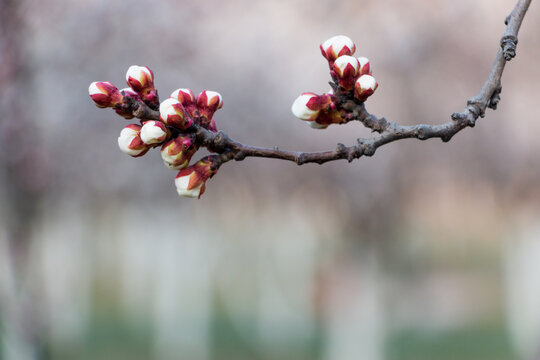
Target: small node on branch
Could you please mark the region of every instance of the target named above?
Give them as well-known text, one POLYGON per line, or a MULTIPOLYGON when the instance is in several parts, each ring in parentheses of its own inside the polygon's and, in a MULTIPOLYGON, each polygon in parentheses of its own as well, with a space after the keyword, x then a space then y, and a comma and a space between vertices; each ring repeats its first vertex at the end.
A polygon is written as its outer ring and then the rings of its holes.
MULTIPOLYGON (((456 112, 451 115, 452 120, 462 125, 473 127, 474 127, 475 123, 475 116, 477 115, 472 115, 475 113, 463 113, 465 112, 458 113, 456 112)), ((468 107, 467 110, 471 111, 471 107, 468 107)))
POLYGON ((228 136, 222 131, 220 131, 213 137, 211 149, 217 153, 223 153, 226 149, 227 145, 229 141, 228 136))
POLYGON ((234 160, 237 161, 241 161, 245 159, 246 157, 246 153, 243 151, 237 151, 234 155, 234 160))
POLYGON ((446 142, 450 141, 453 136, 452 132, 447 134, 441 136, 441 138, 442 142, 446 143, 446 142))
POLYGON ((347 148, 344 144, 340 143, 338 143, 336 147, 336 153, 340 156, 342 156, 346 154, 347 152, 347 148))
POLYGON ((416 130, 416 137, 420 140, 426 140, 427 138, 427 131, 429 131, 429 127, 426 125, 419 125, 417 129, 416 130))
POLYGON ((296 156, 296 161, 297 165, 303 165, 305 163, 307 158, 305 153, 299 153, 297 157, 296 156))
POLYGON ((495 90, 490 98, 488 105, 488 108, 495 110, 497 109, 497 106, 501 98, 500 93, 501 95, 502 90, 502 86, 499 84, 497 88, 495 90))
POLYGON ((516 49, 518 41, 517 37, 513 35, 506 35, 501 38, 501 46, 503 51, 503 55, 506 61, 509 61, 516 56, 516 49))

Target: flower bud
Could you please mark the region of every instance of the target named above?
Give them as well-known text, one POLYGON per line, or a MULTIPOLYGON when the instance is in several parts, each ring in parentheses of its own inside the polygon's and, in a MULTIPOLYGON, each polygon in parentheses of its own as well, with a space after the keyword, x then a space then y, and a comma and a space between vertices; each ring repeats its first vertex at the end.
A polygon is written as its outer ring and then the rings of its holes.
POLYGON ((136 124, 131 124, 123 128, 118 139, 118 143, 120 150, 129 155, 133 157, 138 157, 143 155, 149 150, 149 146, 145 144, 142 140, 140 136, 141 130, 141 126, 136 124))
POLYGON ((166 166, 174 170, 179 170, 187 167, 193 155, 198 149, 194 142, 194 140, 191 136, 185 135, 181 135, 173 139, 170 140, 163 145, 161 149, 161 156, 166 166))
POLYGON ((218 109, 222 108, 223 104, 222 96, 218 92, 205 90, 197 96, 197 105, 201 118, 201 125, 206 128, 210 125, 210 121, 213 115, 218 109))
POLYGON ((347 90, 353 89, 353 87, 360 68, 360 64, 358 59, 348 55, 344 55, 336 59, 333 65, 333 69, 338 79, 338 84, 347 90))
POLYGON ((122 101, 122 96, 118 89, 110 82, 92 82, 89 87, 89 94, 92 99, 96 104, 99 107, 103 108, 108 107, 112 107, 122 101))
POLYGON ((370 66, 370 62, 368 58, 364 57, 358 57, 357 60, 359 61, 360 67, 359 71, 359 75, 363 75, 365 74, 372 75, 372 71, 370 66))
POLYGON ((301 94, 292 104, 291 110, 294 116, 302 120, 313 121, 317 116, 319 112, 319 102, 318 95, 310 92, 306 92, 301 94))
POLYGON ((309 125, 313 128, 318 129, 324 129, 330 124, 336 124, 343 123, 344 121, 336 107, 335 103, 333 102, 334 98, 332 94, 328 94, 319 95, 312 93, 304 93, 296 99, 292 106, 292 111, 294 115, 302 120, 308 121, 309 125))
POLYGON ((320 47, 322 54, 329 62, 329 64, 331 69, 335 60, 339 57, 345 55, 353 55, 356 49, 354 42, 348 37, 343 35, 339 35, 331 38, 322 43, 320 47))
POLYGON ((197 104, 196 99, 193 93, 190 89, 182 88, 176 90, 172 93, 170 97, 179 101, 184 107, 187 112, 193 117, 195 116, 195 112, 197 109, 197 104))
POLYGON ((176 177, 175 182, 176 188, 179 195, 187 197, 198 198, 205 192, 205 182, 217 172, 216 162, 217 158, 216 156, 208 156, 197 162, 197 163, 179 171, 176 177))
POLYGON ((145 122, 142 126, 140 136, 143 142, 148 145, 159 144, 167 140, 170 135, 170 131, 167 128, 165 124, 159 121, 150 120, 145 122))
POLYGON ((164 123, 170 126, 177 128, 181 130, 185 130, 190 127, 193 123, 192 119, 186 112, 186 111, 182 105, 178 100, 172 98, 168 98, 161 103, 159 108, 160 114, 160 120, 164 123))
POLYGON ((128 68, 126 75, 126 82, 135 92, 139 93, 146 89, 150 87, 154 87, 153 81, 154 77, 153 73, 147 66, 141 66, 133 65, 128 68))
POLYGON ((158 96, 157 91, 154 86, 154 76, 152 71, 146 66, 141 66, 133 65, 128 68, 126 75, 126 81, 129 86, 136 92, 141 96, 142 100, 152 105, 157 105, 158 101, 158 96))
POLYGON ((365 101, 368 97, 372 95, 377 88, 378 84, 373 76, 365 74, 359 77, 355 84, 355 92, 354 96, 361 101, 365 101))

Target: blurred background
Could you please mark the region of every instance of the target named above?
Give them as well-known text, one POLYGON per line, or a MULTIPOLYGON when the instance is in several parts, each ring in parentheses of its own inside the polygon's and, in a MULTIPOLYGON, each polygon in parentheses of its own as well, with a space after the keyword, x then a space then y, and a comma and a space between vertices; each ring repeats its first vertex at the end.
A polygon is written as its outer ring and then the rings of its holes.
POLYGON ((514 1, 490 0, 337 1, 333 0, 222 1, 0 0, 0 358, 6 360, 54 359, 309 360, 426 360, 537 359, 540 353, 540 170, 539 153, 540 10, 534 1, 520 31, 517 57, 506 66, 500 108, 448 142, 405 140, 380 148, 373 158, 298 167, 290 162, 252 158, 222 166, 199 201, 176 196, 173 173, 163 166, 157 150, 135 160, 118 151, 118 132, 129 123, 109 109, 97 109, 86 92, 91 81, 111 81, 121 89, 128 65, 146 65, 154 70, 156 85, 163 99, 178 87, 221 92, 225 106, 215 116, 219 128, 243 143, 309 151, 332 149, 338 141, 349 145, 368 133, 359 123, 314 130, 291 115, 290 105, 303 91, 328 91, 328 68, 317 46, 332 35, 346 34, 357 43, 357 56, 368 56, 380 87, 366 105, 371 112, 402 124, 445 122, 479 91, 488 74, 514 1))

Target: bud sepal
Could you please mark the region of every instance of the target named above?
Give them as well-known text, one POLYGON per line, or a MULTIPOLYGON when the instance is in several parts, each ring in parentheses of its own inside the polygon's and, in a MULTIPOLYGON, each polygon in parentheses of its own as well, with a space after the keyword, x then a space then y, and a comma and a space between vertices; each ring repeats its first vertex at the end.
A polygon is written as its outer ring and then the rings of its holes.
POLYGON ((206 181, 213 176, 214 176, 218 169, 219 156, 211 155, 199 160, 197 163, 179 171, 176 177, 175 182, 177 193, 181 196, 196 198, 199 198, 205 192, 206 186, 206 181))

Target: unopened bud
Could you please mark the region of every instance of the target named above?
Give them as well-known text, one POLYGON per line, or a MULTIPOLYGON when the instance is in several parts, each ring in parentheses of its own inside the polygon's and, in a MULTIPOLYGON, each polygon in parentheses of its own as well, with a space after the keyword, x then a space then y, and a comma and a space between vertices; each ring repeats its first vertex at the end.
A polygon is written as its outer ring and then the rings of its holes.
POLYGON ((329 62, 331 69, 335 60, 339 57, 345 55, 353 55, 356 49, 354 42, 348 37, 343 35, 339 35, 331 38, 322 43, 320 47, 322 54, 329 62))
POLYGON ((207 156, 193 165, 179 171, 176 177, 175 182, 176 188, 179 195, 187 197, 198 198, 204 193, 206 187, 205 185, 207 180, 213 176, 218 171, 215 165, 217 157, 215 156, 207 156))
POLYGON ((118 143, 120 150, 129 155, 133 157, 138 157, 143 155, 149 150, 149 146, 143 142, 140 136, 141 130, 141 126, 136 124, 131 124, 122 129, 118 138, 118 143))
POLYGON ((92 82, 89 87, 89 94, 92 99, 96 104, 97 106, 102 108, 114 106, 122 101, 122 96, 118 89, 110 82, 103 82, 92 82))
POLYGON ((363 75, 365 74, 372 75, 372 72, 369 59, 365 57, 358 57, 357 60, 359 61, 360 67, 359 71, 359 75, 363 75))
POLYGON ((374 93, 378 86, 378 84, 373 76, 365 74, 359 77, 355 84, 355 92, 354 96, 360 101, 364 101, 370 96, 374 93))
POLYGON ((145 122, 142 127, 140 135, 143 142, 148 145, 160 144, 167 140, 170 135, 170 132, 165 124, 159 121, 150 120, 145 122))
POLYGON ((144 66, 133 65, 128 68, 126 75, 126 82, 132 89, 138 93, 142 92, 145 88, 153 87, 154 76, 152 71, 148 67, 144 66))
POLYGON ((327 127, 331 124, 338 124, 344 122, 332 99, 334 99, 332 94, 328 94, 319 95, 312 93, 304 93, 298 97, 293 104, 291 109, 294 115, 302 120, 307 121, 312 128, 319 129, 323 129, 327 127))
POLYGON ((192 90, 185 88, 181 88, 176 90, 172 93, 170 97, 179 101, 184 107, 187 112, 193 117, 195 116, 195 112, 197 109, 197 102, 192 90))
POLYGON ((160 120, 166 124, 173 127, 177 128, 181 130, 185 130, 190 127, 193 123, 192 119, 187 113, 181 103, 177 100, 172 98, 168 98, 161 103, 159 108, 160 114, 160 120))
POLYGON ((333 69, 335 73, 338 78, 338 84, 347 90, 351 90, 354 86, 354 84, 359 72, 360 66, 358 59, 348 55, 344 55, 336 59, 333 65, 333 69))
POLYGON ((142 100, 148 103, 157 105, 158 99, 157 91, 154 86, 154 76, 152 71, 148 67, 144 66, 133 65, 128 68, 126 75, 126 81, 129 86, 136 92, 141 96, 142 100))
POLYGON ((222 96, 218 92, 205 90, 197 96, 197 107, 199 111, 201 118, 201 125, 206 128, 210 125, 210 121, 213 115, 218 109, 222 108, 223 104, 222 96))
POLYGON ((187 135, 181 135, 173 139, 170 140, 163 145, 161 149, 161 156, 166 166, 174 170, 179 170, 187 167, 193 155, 198 149, 192 137, 187 135))
POLYGON ((317 94, 307 92, 301 94, 292 104, 291 110, 294 116, 302 120, 311 121, 316 118, 320 110, 318 98, 317 94))

